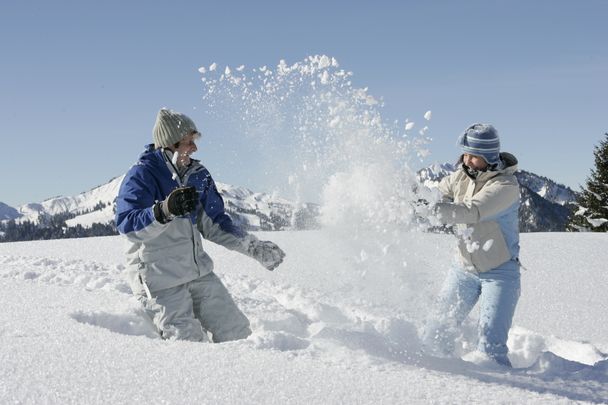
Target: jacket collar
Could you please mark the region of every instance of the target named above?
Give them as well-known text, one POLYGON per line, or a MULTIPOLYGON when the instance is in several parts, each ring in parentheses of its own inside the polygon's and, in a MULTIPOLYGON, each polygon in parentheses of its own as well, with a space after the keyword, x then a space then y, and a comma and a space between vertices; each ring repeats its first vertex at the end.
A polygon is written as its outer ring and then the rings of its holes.
POLYGON ((199 160, 191 159, 191 164, 186 169, 180 173, 171 161, 171 157, 166 154, 162 148, 155 149, 154 144, 147 144, 144 151, 140 156, 140 162, 143 164, 150 165, 159 171, 168 170, 174 180, 181 186, 186 185, 188 178, 191 174, 203 169, 204 167, 199 160))
POLYGON ((507 152, 501 152, 500 155, 502 166, 502 168, 497 169, 493 170, 489 170, 484 172, 478 172, 476 177, 474 177, 469 174, 464 166, 461 167, 461 170, 472 180, 476 182, 485 182, 491 179, 500 175, 511 175, 515 173, 518 169, 518 161, 516 157, 512 154, 507 152))

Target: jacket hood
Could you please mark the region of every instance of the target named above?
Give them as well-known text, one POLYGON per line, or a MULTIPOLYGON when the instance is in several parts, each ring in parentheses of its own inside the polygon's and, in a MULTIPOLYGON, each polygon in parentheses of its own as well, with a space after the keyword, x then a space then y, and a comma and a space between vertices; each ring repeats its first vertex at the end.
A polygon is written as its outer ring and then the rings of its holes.
POLYGON ((504 168, 497 171, 506 173, 511 174, 515 173, 518 169, 518 160, 513 154, 506 152, 501 152, 500 155, 501 160, 505 163, 504 168))
POLYGON ((467 174, 467 176, 475 181, 482 182, 488 181, 488 180, 500 175, 513 175, 518 169, 518 161, 516 157, 512 154, 507 152, 501 152, 500 155, 501 163, 500 167, 493 170, 490 170, 479 172, 474 176, 468 173, 468 169, 464 166, 462 155, 459 161, 460 165, 460 170, 467 174))
POLYGON ((161 163, 162 161, 162 149, 155 149, 154 144, 148 144, 144 146, 144 151, 140 154, 139 158, 139 162, 144 164, 148 164, 161 163))

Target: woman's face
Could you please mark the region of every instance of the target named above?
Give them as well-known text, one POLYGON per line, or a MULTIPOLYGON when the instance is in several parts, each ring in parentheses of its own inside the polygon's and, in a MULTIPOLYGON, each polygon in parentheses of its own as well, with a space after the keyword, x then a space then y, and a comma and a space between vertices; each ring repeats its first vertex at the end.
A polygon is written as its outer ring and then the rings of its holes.
POLYGON ((463 163, 472 170, 483 171, 487 169, 488 165, 484 158, 480 156, 472 155, 473 154, 464 153, 463 158, 463 163))

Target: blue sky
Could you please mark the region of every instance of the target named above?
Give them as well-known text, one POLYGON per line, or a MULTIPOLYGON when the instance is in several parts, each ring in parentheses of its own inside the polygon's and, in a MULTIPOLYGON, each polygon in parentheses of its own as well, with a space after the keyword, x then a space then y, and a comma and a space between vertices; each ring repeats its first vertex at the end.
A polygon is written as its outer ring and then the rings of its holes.
MULTIPOLYGON (((427 163, 452 161, 458 153, 454 143, 458 135, 471 122, 491 122, 498 128, 504 149, 514 153, 520 159, 520 167, 578 189, 593 168, 593 149, 608 130, 608 1, 366 1, 248 2, 60 1, 7 1, 0 16, 0 40, 3 58, 0 67, 0 131, 5 151, 0 162, 0 201, 14 206, 58 195, 71 195, 87 190, 125 172, 148 141, 158 108, 165 106, 190 114, 204 134, 198 155, 217 180, 262 191, 266 185, 262 173, 246 173, 232 167, 222 154, 221 127, 205 128, 199 67, 216 62, 220 66, 275 66, 282 58, 292 64, 310 55, 324 54, 337 58, 342 68, 353 72, 353 85, 369 88, 369 93, 384 100, 383 118, 420 120, 426 110, 433 112, 429 135, 433 138, 427 163)), ((236 146, 236 158, 255 159, 236 146)))

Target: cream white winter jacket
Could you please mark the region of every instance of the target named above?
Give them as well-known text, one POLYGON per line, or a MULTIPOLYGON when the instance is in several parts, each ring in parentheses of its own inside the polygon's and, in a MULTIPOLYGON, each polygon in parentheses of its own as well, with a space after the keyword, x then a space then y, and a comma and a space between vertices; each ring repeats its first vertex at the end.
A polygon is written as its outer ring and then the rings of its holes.
POLYGON ((519 230, 518 213, 520 202, 519 184, 514 174, 517 170, 517 159, 509 153, 500 153, 504 168, 494 171, 480 172, 475 179, 469 176, 463 167, 440 181, 439 188, 447 202, 438 203, 435 208, 437 215, 442 222, 456 225, 456 231, 459 241, 459 249, 463 267, 471 271, 483 272, 493 269, 510 260, 516 260, 519 255, 519 230))

